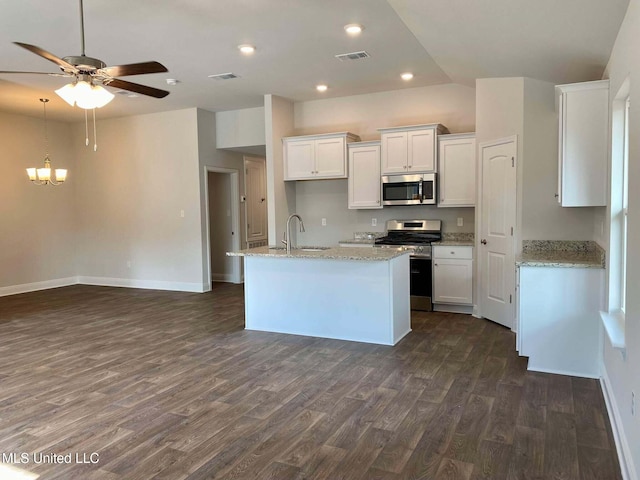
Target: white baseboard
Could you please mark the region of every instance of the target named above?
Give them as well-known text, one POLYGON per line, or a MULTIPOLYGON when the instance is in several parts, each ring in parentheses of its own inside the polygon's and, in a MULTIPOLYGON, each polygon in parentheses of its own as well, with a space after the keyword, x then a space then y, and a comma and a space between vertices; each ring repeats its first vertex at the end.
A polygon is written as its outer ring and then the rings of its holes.
POLYGON ((433 311, 439 312, 456 313, 467 314, 471 315, 473 312, 473 307, 469 305, 440 304, 435 304, 434 302, 433 307, 433 311))
POLYGON ((529 356, 528 368, 526 368, 530 371, 570 376, 585 378, 600 379, 599 375, 594 373, 589 372, 585 372, 571 371, 559 369, 552 369, 536 367, 535 365, 531 366, 531 359, 529 356))
POLYGON ((612 387, 606 370, 603 366, 600 379, 606 406, 610 421, 619 461, 623 480, 638 480, 638 478, 632 458, 631 451, 625 433, 619 410, 615 401, 612 396, 612 387))
POLYGON ((78 283, 78 277, 68 277, 66 278, 62 278, 43 281, 9 286, 5 287, 0 287, 0 297, 48 289, 73 285, 78 283))
POLYGON ((177 291, 201 293, 208 290, 208 285, 199 283, 144 280, 117 278, 82 276, 78 276, 78 283, 88 285, 134 288, 161 290, 177 291))
POLYGON ((212 277, 212 281, 217 282, 235 283, 234 279, 232 274, 224 274, 212 273, 211 276, 212 277))

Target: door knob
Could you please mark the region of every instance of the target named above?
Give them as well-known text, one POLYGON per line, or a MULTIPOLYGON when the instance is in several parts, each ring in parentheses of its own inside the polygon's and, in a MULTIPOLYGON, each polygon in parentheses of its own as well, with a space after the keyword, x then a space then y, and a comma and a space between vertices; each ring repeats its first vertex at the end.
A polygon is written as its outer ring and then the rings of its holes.
POLYGON ((487 244, 487 240, 486 239, 482 239, 481 242, 481 244, 485 245, 487 244))

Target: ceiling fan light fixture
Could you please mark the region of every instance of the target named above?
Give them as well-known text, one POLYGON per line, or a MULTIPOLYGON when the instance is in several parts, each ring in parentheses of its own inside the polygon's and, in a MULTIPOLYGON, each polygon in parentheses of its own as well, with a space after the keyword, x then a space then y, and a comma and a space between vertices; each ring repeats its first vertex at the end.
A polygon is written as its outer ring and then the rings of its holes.
POLYGON ((115 96, 100 85, 93 85, 87 81, 81 80, 71 84, 67 84, 54 92, 72 106, 76 105, 81 108, 88 109, 100 108, 108 104, 115 96))

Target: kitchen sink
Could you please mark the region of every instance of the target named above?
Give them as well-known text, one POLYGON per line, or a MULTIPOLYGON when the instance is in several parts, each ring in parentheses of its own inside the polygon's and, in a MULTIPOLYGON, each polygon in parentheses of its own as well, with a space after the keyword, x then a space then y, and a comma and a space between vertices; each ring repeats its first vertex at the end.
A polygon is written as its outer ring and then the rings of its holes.
POLYGON ((301 247, 296 249, 297 250, 308 252, 314 252, 323 251, 328 249, 331 247, 301 247))

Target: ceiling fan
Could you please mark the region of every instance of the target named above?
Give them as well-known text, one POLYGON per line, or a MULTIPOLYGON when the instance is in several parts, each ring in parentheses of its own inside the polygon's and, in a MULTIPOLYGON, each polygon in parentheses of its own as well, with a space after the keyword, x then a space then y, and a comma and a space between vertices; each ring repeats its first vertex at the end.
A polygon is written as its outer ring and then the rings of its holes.
MULTIPOLYGON (((82 53, 78 56, 66 56, 61 58, 37 46, 19 42, 13 43, 58 65, 63 73, 7 71, 0 71, 0 74, 34 74, 69 77, 74 78, 73 86, 85 82, 91 88, 96 88, 102 86, 108 86, 156 98, 164 98, 170 93, 167 91, 123 80, 114 77, 167 72, 167 68, 159 62, 153 61, 132 64, 113 66, 107 66, 103 61, 85 55, 85 44, 84 21, 83 0, 79 0, 80 8, 81 38, 82 53)), ((113 98, 109 92, 109 100, 113 98)), ((69 103, 74 104, 65 98, 69 103)))

